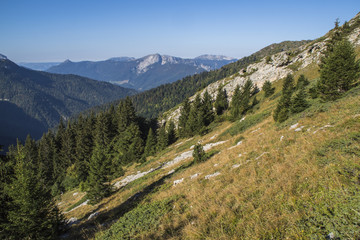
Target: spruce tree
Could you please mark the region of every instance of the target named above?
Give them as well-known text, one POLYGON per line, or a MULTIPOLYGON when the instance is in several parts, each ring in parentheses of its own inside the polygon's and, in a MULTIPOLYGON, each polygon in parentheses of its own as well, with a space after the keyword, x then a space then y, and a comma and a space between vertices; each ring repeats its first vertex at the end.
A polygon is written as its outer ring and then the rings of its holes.
POLYGON ((89 171, 88 182, 90 187, 87 193, 88 198, 91 204, 98 203, 102 199, 110 194, 111 187, 109 182, 110 168, 109 153, 108 155, 107 147, 109 143, 108 130, 108 125, 106 121, 106 117, 104 114, 100 114, 97 119, 95 133, 95 145, 89 165, 89 171))
POLYGON ((194 159, 195 164, 196 163, 199 163, 205 161, 206 159, 206 154, 204 150, 202 145, 199 143, 197 143, 194 147, 193 155, 192 155, 194 159))
POLYGON ((262 89, 264 92, 265 97, 269 97, 270 96, 275 92, 275 88, 272 87, 272 83, 271 82, 267 80, 267 81, 264 82, 262 89))
POLYGON ((278 122, 282 122, 286 120, 290 115, 290 110, 292 101, 291 100, 292 94, 294 90, 294 80, 292 75, 288 74, 283 83, 282 95, 274 112, 273 116, 274 120, 278 122))
POLYGON ((306 99, 307 95, 304 86, 303 85, 294 97, 292 101, 291 110, 292 113, 298 113, 303 111, 310 106, 306 99))
POLYGON ((341 40, 343 41, 336 42, 331 50, 328 50, 324 57, 320 66, 320 80, 317 86, 318 90, 323 100, 334 100, 340 97, 343 93, 347 91, 351 88, 353 83, 358 79, 360 71, 360 62, 358 59, 356 62, 356 55, 353 47, 350 42, 346 40, 341 40))
POLYGON ((204 116, 204 122, 205 126, 208 126, 212 121, 213 123, 214 117, 213 107, 211 95, 209 94, 207 90, 206 90, 203 96, 201 111, 201 115, 202 113, 204 116))
POLYGON ((176 137, 175 125, 173 121, 170 121, 168 125, 167 130, 168 145, 170 145, 176 142, 177 138, 176 137))
POLYGON ((156 137, 156 136, 153 131, 152 128, 150 128, 148 134, 146 141, 146 143, 144 152, 146 156, 151 156, 155 155, 156 151, 157 142, 156 137))
POLYGON ((190 109, 191 111, 191 106, 188 99, 185 99, 182 105, 182 107, 180 111, 180 114, 178 126, 178 131, 179 137, 185 137, 187 136, 186 127, 187 122, 189 117, 190 109))
POLYGON ((158 131, 158 135, 157 140, 158 138, 157 147, 157 151, 161 151, 165 149, 168 145, 168 138, 166 133, 165 124, 159 128, 158 131))
POLYGON ((234 92, 230 106, 230 110, 231 116, 233 120, 237 119, 240 115, 241 114, 240 110, 241 98, 241 94, 240 87, 241 86, 237 85, 234 91, 234 92))
POLYGON ((309 85, 309 80, 304 76, 306 75, 301 74, 298 79, 297 81, 296 88, 294 89, 298 90, 301 89, 301 88, 306 86, 309 85))
POLYGON ((8 206, 8 219, 9 223, 7 227, 8 231, 12 234, 7 238, 22 239, 52 239, 56 238, 63 223, 63 219, 53 200, 49 189, 44 182, 37 170, 36 166, 30 161, 25 160, 25 151, 24 147, 18 144, 16 150, 15 159, 14 174, 10 183, 6 185, 5 190, 10 199, 8 206))
POLYGON ((215 107, 216 113, 217 115, 221 115, 228 107, 228 103, 226 90, 221 86, 219 86, 216 99, 215 102, 215 107))
POLYGON ((249 78, 242 87, 241 93, 240 104, 240 114, 244 115, 249 109, 251 107, 250 104, 250 100, 251 94, 253 87, 253 83, 249 78))

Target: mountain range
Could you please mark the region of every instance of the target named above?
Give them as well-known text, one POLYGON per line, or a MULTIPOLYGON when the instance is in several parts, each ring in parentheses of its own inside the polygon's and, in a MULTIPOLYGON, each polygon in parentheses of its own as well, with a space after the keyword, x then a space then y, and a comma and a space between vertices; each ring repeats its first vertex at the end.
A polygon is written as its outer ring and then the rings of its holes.
POLYGON ((229 57, 216 55, 202 55, 193 59, 186 59, 172 56, 156 54, 152 54, 138 59, 127 57, 112 58, 104 61, 88 61, 74 62, 67 60, 60 64, 53 66, 45 71, 61 74, 75 74, 81 76, 88 77, 96 80, 110 82, 124 87, 133 88, 141 91, 150 89, 166 83, 171 83, 184 77, 205 71, 215 70, 238 59, 229 57))
POLYGON ((31 70, 17 65, 13 62, 7 59, 4 55, 0 55, 0 111, 3 115, 0 119, 0 144, 7 146, 16 142, 16 138, 24 140, 27 134, 31 134, 35 138, 39 138, 49 128, 53 127, 58 123, 60 118, 67 119, 77 113, 96 105, 103 104, 137 93, 132 89, 128 89, 105 82, 101 82, 87 78, 74 75, 65 75, 55 74, 31 70))

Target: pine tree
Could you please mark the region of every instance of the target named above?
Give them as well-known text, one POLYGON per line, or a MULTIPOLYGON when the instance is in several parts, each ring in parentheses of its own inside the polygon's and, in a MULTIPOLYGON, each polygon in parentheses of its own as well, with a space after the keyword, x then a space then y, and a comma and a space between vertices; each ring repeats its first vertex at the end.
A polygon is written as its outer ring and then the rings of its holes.
POLYGON ((186 129, 186 125, 188 121, 190 110, 191 110, 191 106, 188 99, 185 99, 182 105, 182 107, 180 111, 180 114, 178 126, 178 131, 179 137, 186 137, 187 135, 186 129))
POLYGON ((110 169, 110 164, 109 155, 107 149, 109 143, 107 118, 104 114, 100 114, 97 119, 95 133, 95 145, 89 165, 89 173, 88 180, 90 188, 87 193, 88 198, 92 204, 98 203, 102 199, 110 194, 111 187, 109 181, 110 169))
POLYGON ((307 108, 309 107, 309 103, 306 100, 307 94, 306 96, 305 88, 303 85, 302 86, 298 92, 294 97, 292 101, 291 112, 294 113, 298 113, 303 111, 307 108))
POLYGON ((356 55, 354 49, 349 41, 345 40, 341 40, 343 41, 336 42, 331 50, 328 50, 324 57, 320 66, 320 80, 317 86, 318 91, 324 100, 334 100, 340 97, 342 94, 350 89, 359 76, 360 70, 360 62, 358 59, 356 62, 356 55))
POLYGON ((306 75, 301 74, 298 79, 297 81, 296 88, 294 89, 298 90, 301 89, 301 88, 306 86, 309 85, 309 80, 304 76, 306 75))
POLYGON ((223 86, 219 86, 217 96, 215 102, 215 107, 216 113, 217 115, 221 115, 228 107, 227 95, 226 90, 221 87, 223 86))
POLYGON ((161 151, 165 149, 168 145, 168 138, 166 132, 165 125, 164 125, 160 127, 158 131, 158 135, 157 140, 158 138, 157 147, 157 151, 161 151))
POLYGON ((24 147, 18 144, 15 159, 14 174, 12 180, 5 188, 6 193, 11 199, 8 206, 8 216, 9 224, 7 227, 14 239, 53 239, 57 237, 60 228, 63 222, 63 219, 53 200, 49 189, 44 182, 44 180, 40 178, 40 174, 36 170, 37 168, 29 161, 25 160, 25 151, 24 147))
POLYGON ((274 95, 275 90, 276 89, 272 87, 272 83, 271 82, 267 80, 267 81, 264 82, 262 89, 264 92, 265 97, 268 97, 272 95, 273 93, 274 95))
POLYGON ((196 163, 202 162, 206 160, 206 154, 203 148, 203 146, 199 143, 197 143, 194 147, 193 156, 195 164, 196 163))
POLYGON ((212 122, 214 121, 214 116, 212 100, 211 96, 208 92, 207 90, 206 90, 203 96, 201 111, 201 113, 204 117, 204 122, 205 126, 207 126, 212 122))
POLYGON ((170 121, 168 125, 167 130, 168 145, 170 145, 176 142, 177 138, 176 137, 175 125, 173 121, 170 121))
POLYGON ((234 91, 234 92, 230 106, 231 106, 230 109, 231 116, 233 120, 237 119, 240 115, 241 114, 240 110, 241 98, 241 94, 240 87, 241 86, 237 85, 234 91))
POLYGON ((253 87, 253 82, 249 79, 248 79, 243 86, 241 91, 240 106, 240 114, 244 115, 249 110, 251 106, 250 105, 250 100, 251 94, 253 87))
POLYGON ((156 137, 156 136, 153 131, 152 128, 150 128, 148 134, 146 141, 146 143, 144 152, 146 156, 151 156, 155 155, 156 151, 157 142, 156 137))
POLYGON ((288 74, 283 83, 282 95, 274 112, 273 116, 274 120, 278 122, 282 122, 286 120, 290 115, 290 110, 292 101, 291 100, 292 94, 294 90, 294 80, 292 75, 288 74))

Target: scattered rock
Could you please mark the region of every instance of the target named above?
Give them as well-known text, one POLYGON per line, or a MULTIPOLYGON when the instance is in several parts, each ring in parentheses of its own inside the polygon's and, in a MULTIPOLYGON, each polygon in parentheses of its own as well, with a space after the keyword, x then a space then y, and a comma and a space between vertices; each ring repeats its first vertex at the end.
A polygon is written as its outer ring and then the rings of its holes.
POLYGON ((166 163, 165 163, 163 168, 167 168, 180 162, 188 158, 192 157, 193 151, 194 150, 190 150, 190 151, 185 152, 174 158, 173 160, 166 163))
POLYGON ((268 154, 270 152, 264 152, 256 158, 254 159, 257 160, 263 156, 264 154, 268 154))
POLYGON ((215 173, 208 175, 205 176, 205 179, 209 179, 217 176, 221 174, 220 172, 215 172, 215 173))
POLYGON ((184 178, 180 178, 182 179, 176 180, 173 182, 173 186, 175 186, 181 183, 182 181, 183 183, 184 178))
POLYGON ((184 143, 182 142, 178 143, 174 146, 177 147, 179 146, 184 143))
POLYGON ((73 193, 73 197, 74 196, 78 195, 78 192, 74 192, 76 193, 73 193))
POLYGON ((242 141, 239 141, 237 144, 227 149, 229 150, 234 148, 242 144, 242 141))
POLYGON ((189 178, 193 179, 198 177, 201 173, 196 173, 190 176, 192 177, 189 178))
POLYGON ((285 136, 281 136, 280 139, 280 141, 282 141, 284 137, 285 136))
POLYGON ((89 215, 91 216, 88 217, 88 221, 89 220, 97 216, 97 214, 98 216, 100 212, 98 211, 95 212, 89 215))
POLYGON ((241 152, 238 156, 238 157, 242 157, 242 156, 241 152))
POLYGON ((215 139, 218 135, 219 134, 216 134, 209 139, 211 140, 215 139))
POLYGON ((66 214, 75 210, 79 208, 88 204, 89 200, 86 200, 86 201, 74 208, 68 211, 62 213, 66 214))
POLYGON ((326 125, 322 127, 321 127, 313 132, 313 134, 317 133, 318 131, 323 130, 326 128, 335 127, 332 125, 326 124, 328 125, 326 125))
POLYGON ((335 238, 335 234, 332 232, 328 234, 326 238, 327 239, 334 239, 335 238))
POLYGON ((244 121, 246 117, 245 116, 238 122, 240 122, 244 121))
POLYGON ((290 126, 289 130, 291 130, 297 128, 297 126, 300 124, 298 123, 295 124, 290 126))
POLYGON ((257 129, 252 131, 251 133, 254 133, 258 131, 259 129, 260 131, 260 127, 257 129))
POLYGON ((191 145, 193 146, 190 146, 190 149, 194 149, 195 145, 191 145))
POLYGON ((295 129, 295 132, 297 132, 301 131, 304 127, 305 126, 301 126, 301 127, 295 129))
POLYGON ((170 170, 167 174, 168 175, 169 175, 175 172, 175 169, 170 170))
POLYGON ((237 168, 241 166, 241 164, 235 164, 231 167, 234 169, 237 168))
POLYGON ((156 168, 152 168, 148 171, 144 172, 138 172, 137 174, 131 175, 130 175, 119 181, 114 184, 115 189, 116 188, 120 188, 125 186, 131 182, 148 174, 160 168, 160 167, 156 168))
POLYGON ((68 226, 70 226, 74 224, 77 224, 79 222, 77 218, 73 217, 69 219, 66 221, 66 222, 68 226))
POLYGON ((218 166, 217 162, 215 165, 214 163, 214 167, 217 167, 218 166))
POLYGON ((221 141, 219 142, 206 144, 203 148, 205 152, 206 151, 212 148, 213 147, 218 146, 216 145, 220 145, 228 141, 221 141))
POLYGON ((59 206, 63 204, 63 202, 59 202, 58 204, 57 202, 57 206, 59 206))

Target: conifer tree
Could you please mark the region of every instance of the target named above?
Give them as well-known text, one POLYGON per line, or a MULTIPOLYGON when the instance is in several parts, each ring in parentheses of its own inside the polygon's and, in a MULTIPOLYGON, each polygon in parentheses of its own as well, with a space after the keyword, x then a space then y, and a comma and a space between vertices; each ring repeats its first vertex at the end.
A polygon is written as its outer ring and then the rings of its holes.
POLYGON ((168 138, 166 133, 165 124, 159 128, 158 131, 158 135, 157 140, 158 138, 157 147, 157 151, 161 151, 167 147, 168 145, 168 138))
POLYGON ((156 149, 157 143, 156 136, 153 131, 152 128, 150 128, 148 134, 146 141, 146 143, 144 152, 146 156, 151 156, 155 154, 156 153, 156 149))
POLYGON ((294 89, 298 90, 301 89, 301 88, 306 86, 309 85, 309 80, 304 76, 306 75, 301 74, 298 79, 297 81, 296 88, 294 89))
POLYGON ((342 40, 335 43, 332 49, 329 49, 322 60, 322 64, 320 66, 320 80, 317 86, 318 91, 324 100, 334 100, 340 97, 343 93, 347 91, 351 88, 353 83, 358 79, 360 71, 360 62, 358 59, 356 62, 356 55, 353 47, 350 42, 346 40, 342 40))
POLYGON ((197 143, 194 147, 193 156, 195 164, 196 163, 202 162, 206 160, 206 154, 203 148, 203 146, 199 143, 197 143))
POLYGON ((231 106, 230 109, 231 116, 233 120, 237 119, 240 115, 241 114, 240 110, 241 98, 241 94, 240 87, 241 86, 237 85, 234 91, 234 92, 230 106, 231 106))
POLYGON ((39 140, 38 149, 38 163, 39 175, 40 173, 42 179, 45 179, 45 182, 47 182, 49 186, 53 185, 54 181, 54 175, 53 177, 54 169, 54 158, 56 153, 55 138, 52 132, 49 129, 48 133, 44 134, 43 135, 41 139, 39 140))
POLYGON ((290 110, 292 101, 291 100, 292 94, 294 90, 294 80, 292 75, 288 74, 283 83, 282 95, 274 112, 273 116, 274 120, 278 122, 282 122, 289 118, 290 113, 290 110))
POLYGON ((97 119, 95 133, 95 145, 89 165, 89 175, 88 180, 90 188, 87 193, 88 198, 92 204, 98 203, 102 199, 110 194, 111 189, 109 180, 110 170, 110 165, 109 156, 107 151, 107 147, 109 143, 107 118, 104 114, 100 114, 97 119))
POLYGON ((178 131, 179 137, 186 137, 187 135, 186 129, 186 125, 188 121, 190 110, 191 110, 191 106, 188 99, 185 99, 182 105, 182 107, 180 111, 180 114, 178 126, 178 131))
POLYGON ((228 107, 228 103, 226 90, 221 86, 219 86, 217 96, 215 102, 215 107, 216 113, 217 115, 221 115, 228 107))
POLYGON ((292 101, 291 112, 294 113, 298 113, 303 111, 310 106, 306 99, 307 95, 305 91, 305 88, 302 84, 302 86, 295 96, 294 97, 292 101))
POLYGON ((177 138, 176 137, 175 125, 173 121, 170 121, 168 125, 167 130, 168 145, 170 145, 176 142, 177 138))
POLYGON ((205 126, 208 126, 212 121, 213 123, 214 117, 213 107, 211 95, 209 94, 207 90, 206 90, 203 96, 201 111, 201 113, 204 117, 204 122, 205 126))
POLYGON ((250 105, 250 101, 251 93, 253 88, 253 84, 251 80, 249 79, 248 79, 243 86, 241 91, 240 106, 239 105, 240 110, 240 114, 244 114, 248 111, 251 106, 250 105))
POLYGON ((25 152, 24 147, 19 144, 17 146, 15 157, 14 175, 11 181, 5 188, 6 193, 10 197, 8 216, 9 223, 7 228, 11 234, 7 237, 11 238, 11 236, 15 239, 52 239, 56 238, 63 222, 63 219, 53 200, 49 189, 41 178, 37 171, 36 166, 30 161, 25 160, 25 152))
POLYGON ((271 82, 267 80, 267 81, 264 82, 262 89, 264 92, 265 97, 269 97, 270 96, 275 92, 275 88, 272 87, 272 83, 271 82))

